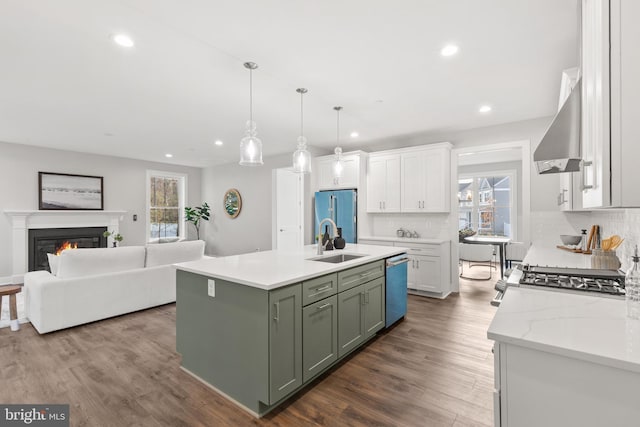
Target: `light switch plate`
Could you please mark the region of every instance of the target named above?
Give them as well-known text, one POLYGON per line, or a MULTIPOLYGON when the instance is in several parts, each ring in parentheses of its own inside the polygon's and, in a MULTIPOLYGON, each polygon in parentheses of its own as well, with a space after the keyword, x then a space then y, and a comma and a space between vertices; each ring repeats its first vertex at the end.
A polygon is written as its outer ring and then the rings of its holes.
POLYGON ((208 295, 211 297, 215 297, 215 280, 211 279, 208 279, 208 295))

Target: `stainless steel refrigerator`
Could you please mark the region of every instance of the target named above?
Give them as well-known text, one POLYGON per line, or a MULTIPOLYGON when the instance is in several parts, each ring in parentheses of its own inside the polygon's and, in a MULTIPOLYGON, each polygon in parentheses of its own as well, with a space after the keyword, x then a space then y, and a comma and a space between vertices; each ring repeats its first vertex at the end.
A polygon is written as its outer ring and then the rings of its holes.
POLYGON ((329 191, 320 191, 315 193, 315 215, 314 238, 319 234, 324 234, 325 230, 319 230, 318 227, 321 220, 325 218, 331 218, 342 231, 342 235, 346 243, 357 243, 357 190, 331 190, 329 191))

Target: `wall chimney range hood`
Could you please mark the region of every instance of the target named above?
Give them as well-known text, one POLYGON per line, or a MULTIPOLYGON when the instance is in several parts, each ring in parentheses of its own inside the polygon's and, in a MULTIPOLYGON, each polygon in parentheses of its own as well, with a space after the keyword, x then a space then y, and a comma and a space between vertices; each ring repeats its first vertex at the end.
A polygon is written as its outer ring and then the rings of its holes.
POLYGON ((535 151, 533 158, 539 174, 544 174, 580 171, 581 157, 580 149, 581 129, 581 81, 579 78, 567 99, 555 117, 535 151))

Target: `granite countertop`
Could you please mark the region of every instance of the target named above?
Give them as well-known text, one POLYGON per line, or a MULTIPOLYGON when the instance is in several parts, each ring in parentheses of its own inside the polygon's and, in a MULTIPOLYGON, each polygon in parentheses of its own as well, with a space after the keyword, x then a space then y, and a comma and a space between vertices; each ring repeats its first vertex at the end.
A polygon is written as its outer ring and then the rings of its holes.
POLYGON ((360 236, 359 239, 362 240, 368 240, 387 241, 391 242, 412 243, 438 244, 442 244, 451 241, 444 239, 420 238, 394 237, 367 236, 360 236))
POLYGON ((360 258, 336 264, 316 261, 308 259, 318 257, 316 245, 309 245, 294 251, 276 250, 250 253, 246 254, 193 261, 175 264, 177 269, 267 290, 271 290, 312 278, 339 271, 396 255, 404 253, 408 250, 402 247, 348 244, 343 250, 324 251, 323 257, 328 257, 341 254, 350 254, 365 255, 360 258))
POLYGON ((488 330, 488 338, 497 341, 512 344, 640 373, 640 321, 627 318, 625 299, 527 288, 509 287, 488 330))

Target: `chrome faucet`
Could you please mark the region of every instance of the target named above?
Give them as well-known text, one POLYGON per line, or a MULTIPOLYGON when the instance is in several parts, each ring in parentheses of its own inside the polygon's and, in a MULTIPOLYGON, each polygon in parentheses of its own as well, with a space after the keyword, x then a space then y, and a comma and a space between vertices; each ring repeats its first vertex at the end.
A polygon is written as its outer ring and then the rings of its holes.
POLYGON ((325 218, 320 221, 318 228, 320 232, 320 237, 318 240, 317 251, 317 255, 322 255, 323 253, 322 236, 322 227, 325 222, 330 222, 333 227, 333 237, 330 236, 332 239, 338 236, 337 227, 337 226, 334 221, 330 218, 325 218))

